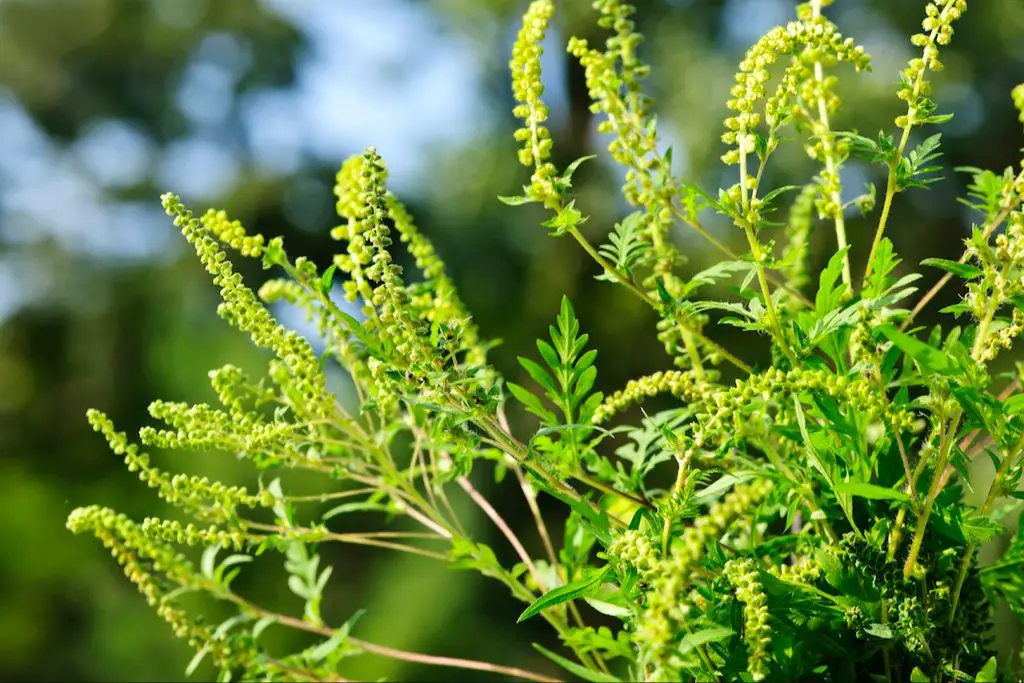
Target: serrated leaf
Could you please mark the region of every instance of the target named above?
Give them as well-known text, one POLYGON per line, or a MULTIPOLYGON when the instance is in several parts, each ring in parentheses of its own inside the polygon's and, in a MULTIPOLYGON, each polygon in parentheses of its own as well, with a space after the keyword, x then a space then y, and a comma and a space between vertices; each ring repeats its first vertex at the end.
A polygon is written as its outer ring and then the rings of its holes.
POLYGON ((844 267, 845 257, 849 250, 848 246, 837 251, 830 259, 828 264, 819 277, 819 287, 815 299, 815 313, 819 319, 838 306, 847 289, 845 283, 838 284, 844 267))
POLYGON ((713 284, 719 281, 726 280, 740 272, 749 272, 755 269, 755 265, 751 261, 733 260, 726 260, 718 263, 695 274, 684 287, 684 295, 691 294, 700 287, 713 284))
POLYGON ((521 386, 511 382, 506 382, 506 386, 514 398, 530 412, 540 418, 545 424, 554 425, 559 423, 553 412, 544 407, 540 399, 521 386))
POLYGON ((606 566, 603 570, 589 573, 574 581, 549 591, 541 596, 525 609, 516 621, 519 623, 533 616, 550 607, 581 597, 587 590, 601 582, 606 574, 610 571, 610 566, 606 566))
POLYGON ((518 358, 520 364, 527 372, 535 382, 544 388, 549 390, 557 395, 559 392, 554 381, 546 371, 538 364, 533 360, 523 357, 518 358))

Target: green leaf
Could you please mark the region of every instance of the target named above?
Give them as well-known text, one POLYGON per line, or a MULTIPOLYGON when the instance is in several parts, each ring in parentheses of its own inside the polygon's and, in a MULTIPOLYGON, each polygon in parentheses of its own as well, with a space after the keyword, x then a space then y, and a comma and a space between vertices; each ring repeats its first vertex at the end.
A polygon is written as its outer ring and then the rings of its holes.
POLYGON ((207 547, 202 554, 200 567, 201 573, 204 577, 212 580, 214 577, 214 573, 216 565, 216 557, 221 549, 221 545, 217 545, 207 547))
POLYGON ((275 237, 270 240, 265 249, 263 255, 263 265, 264 269, 268 269, 274 266, 283 264, 288 259, 283 244, 283 239, 280 237, 275 237))
POLYGON ((225 579, 225 573, 231 566, 237 565, 254 561, 252 556, 241 554, 233 554, 223 560, 214 573, 213 579, 218 583, 224 585, 231 583, 225 579))
POLYGON ((934 114, 930 115, 925 119, 924 123, 934 125, 942 124, 947 122, 953 119, 955 114, 950 113, 948 114, 934 114))
POLYGON ((944 352, 902 332, 892 325, 880 325, 875 331, 887 337, 894 345, 916 361, 924 368, 933 372, 946 375, 956 374, 957 369, 952 361, 944 352))
POLYGON ((966 280, 970 280, 981 276, 982 270, 975 266, 946 259, 936 258, 928 258, 921 261, 921 265, 929 265, 950 273, 966 280))
POLYGON ((370 511, 376 511, 387 512, 391 510, 390 506, 385 503, 366 501, 360 501, 341 504, 325 512, 321 517, 322 521, 327 521, 333 517, 353 512, 370 511))
POLYGON ((1007 399, 1003 404, 1003 410, 1005 414, 1010 415, 1018 414, 1024 411, 1024 394, 1017 394, 1007 399))
POLYGON ((610 565, 599 571, 589 572, 579 579, 549 591, 541 596, 525 609, 519 617, 517 624, 539 613, 543 610, 551 607, 580 597, 590 588, 600 583, 610 570, 610 565))
POLYGON ((576 170, 584 162, 598 157, 592 154, 581 157, 569 164, 561 176, 562 181, 569 181, 576 170))
POLYGON ((521 386, 511 382, 506 382, 506 386, 514 398, 530 412, 540 418, 545 424, 552 425, 558 424, 558 420, 554 413, 544 407, 540 399, 521 386))
POLYGON ((997 663, 997 659, 994 655, 986 663, 974 678, 976 683, 996 683, 998 676, 997 663))
POLYGON ((620 619, 624 619, 633 614, 633 610, 602 600, 586 596, 583 596, 583 600, 594 609, 602 614, 620 619))
POLYGON ((339 265, 335 263, 328 267, 321 276, 321 289, 324 295, 329 295, 331 291, 333 282, 333 278, 339 265))
MULTIPOLYGON (((598 251, 604 258, 612 263, 615 271, 628 277, 632 277, 633 270, 647 265, 650 261, 651 245, 645 238, 641 230, 644 213, 640 210, 630 214, 620 222, 616 223, 608 238, 608 243, 600 246, 598 251)), ((613 274, 604 271, 596 279, 612 282, 619 282, 618 278, 613 274)))
POLYGON ((903 502, 910 500, 908 494, 901 491, 864 482, 837 482, 834 487, 835 490, 855 496, 869 499, 888 500, 895 500, 903 502))
POLYGON ((724 260, 695 274, 685 286, 684 295, 692 293, 702 286, 714 284, 719 281, 727 280, 737 273, 748 273, 757 267, 752 262, 739 260, 724 260))
POLYGON ((190 677, 192 675, 209 652, 209 648, 205 646, 198 651, 196 653, 190 661, 185 670, 185 676, 190 677))
POLYGON ((559 391, 554 381, 546 371, 538 364, 534 361, 523 357, 518 358, 520 364, 537 384, 557 395, 559 391))
POLYGON ((510 206, 517 206, 536 202, 537 200, 527 196, 498 196, 499 201, 510 206))
POLYGON ((704 629, 685 635, 681 641, 679 647, 680 654, 685 654, 696 648, 708 643, 720 641, 729 638, 735 634, 733 630, 719 626, 704 629))
POLYGON ((532 643, 533 647, 543 655, 576 676, 586 681, 593 683, 620 683, 621 679, 609 674, 603 672, 590 670, 581 665, 571 661, 545 648, 538 644, 532 643))
POLYGON ((763 204, 769 204, 774 199, 783 193, 795 190, 802 189, 799 185, 785 185, 772 190, 762 197, 761 200, 763 204))
POLYGON ((556 236, 564 234, 573 230, 587 220, 587 217, 574 207, 575 200, 571 200, 569 203, 559 209, 554 217, 540 224, 545 227, 551 228, 556 236))
POLYGON ((337 629, 328 640, 322 643, 309 652, 307 658, 311 661, 318 662, 326 658, 340 648, 344 646, 354 625, 367 611, 362 609, 356 612, 341 626, 337 629))
POLYGON ((931 680, 930 677, 925 674, 916 666, 911 673, 910 679, 911 683, 930 683, 931 680))
POLYGON ((819 276, 819 287, 815 300, 815 314, 819 319, 837 307, 840 303, 847 290, 845 283, 838 284, 844 267, 844 259, 849 249, 848 246, 837 251, 830 259, 829 263, 819 276))
POLYGON ((892 639, 896 636, 891 625, 879 623, 872 623, 864 629, 867 634, 883 639, 892 639))
POLYGON ((272 624, 277 623, 278 619, 276 616, 268 616, 262 618, 255 623, 252 630, 252 635, 253 639, 258 639, 262 632, 272 624))

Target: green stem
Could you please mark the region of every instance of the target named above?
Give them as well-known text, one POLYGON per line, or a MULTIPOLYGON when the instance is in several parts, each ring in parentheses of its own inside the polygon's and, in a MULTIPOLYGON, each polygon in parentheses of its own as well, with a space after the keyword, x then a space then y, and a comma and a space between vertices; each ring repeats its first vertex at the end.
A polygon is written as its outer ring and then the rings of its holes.
MULTIPOLYGON (((1002 491, 1002 482, 1012 463, 1016 461, 1024 445, 1024 437, 1023 435, 1010 452, 1006 454, 997 471, 990 486, 989 490, 980 512, 982 516, 987 514, 1002 491)), ((966 547, 960 566, 956 583, 953 592, 948 626, 953 624, 957 610, 961 591, 976 545, 972 540, 966 547)))
POLYGON ((903 572, 905 578, 910 578, 918 557, 934 501, 941 489, 942 474, 949 456, 962 413, 962 409, 958 406, 955 410, 944 435, 931 484, 918 520, 903 572))
POLYGON ((879 221, 869 254, 862 283, 862 288, 866 283, 871 272, 872 264, 878 247, 884 234, 890 214, 893 199, 898 190, 896 174, 908 140, 912 126, 909 122, 904 128, 899 145, 889 165, 889 170, 887 179, 886 192, 879 221))
MULTIPOLYGON (((820 59, 814 59, 814 75, 815 81, 819 86, 817 97, 817 104, 819 121, 822 127, 821 137, 827 171, 830 177, 838 177, 838 164, 836 159, 826 100, 823 92, 824 74, 823 67, 820 59)), ((843 251, 848 245, 841 195, 839 189, 832 189, 830 199, 836 207, 836 213, 834 217, 838 248, 843 251)), ((852 293, 852 277, 848 250, 844 255, 842 276, 844 282, 852 293)), ((821 0, 812 0, 812 14, 816 18, 821 17, 821 0)))
MULTIPOLYGON (((687 479, 690 461, 690 456, 687 454, 681 458, 677 458, 678 467, 677 476, 671 491, 671 497, 674 498, 680 494, 687 479)), ((667 555, 671 538, 671 531, 673 520, 671 516, 666 515, 664 522, 662 537, 662 552, 665 557, 667 555)))
POLYGON ((769 320, 780 348, 794 366, 797 364, 797 359, 785 338, 776 311, 767 280, 766 280, 761 247, 750 225, 746 223, 744 228, 753 256, 758 277, 766 307, 769 320))

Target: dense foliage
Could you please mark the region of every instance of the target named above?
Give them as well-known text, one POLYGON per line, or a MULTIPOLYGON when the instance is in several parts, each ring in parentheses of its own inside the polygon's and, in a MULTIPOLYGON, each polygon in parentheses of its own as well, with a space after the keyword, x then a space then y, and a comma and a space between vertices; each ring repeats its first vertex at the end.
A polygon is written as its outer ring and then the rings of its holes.
MULTIPOLYGON (((973 178, 967 203, 975 219, 961 260, 927 259, 921 275, 905 268, 886 235, 894 199, 935 182, 941 136, 916 134, 951 118, 936 111, 929 79, 967 8, 964 0, 931 1, 896 96, 907 104, 893 134, 835 130, 837 67, 870 68, 869 56, 822 15, 823 0, 801 4, 794 21, 758 39, 740 64, 722 137, 725 163, 739 168, 737 182, 713 195, 671 174, 671 152, 661 149, 630 6, 618 0, 597 0, 598 23, 611 34, 601 48, 573 37, 567 48, 579 60, 612 157, 625 168, 624 199, 634 210, 596 247, 579 230, 586 219, 571 190, 584 157, 561 171, 554 165, 540 70, 541 43, 555 7, 551 0, 534 0, 526 14, 511 59, 521 163, 533 170, 528 186, 505 203, 543 205, 550 235, 574 239, 604 269, 601 278, 626 288, 658 313, 657 334, 674 366, 634 380, 607 397, 596 391, 597 355, 566 298, 534 357, 519 359, 535 388, 507 382, 486 362, 490 343, 468 313, 436 252, 388 185, 385 164, 373 148, 346 161, 337 175, 338 240, 344 248, 325 271, 215 210, 196 218, 175 195, 164 195, 164 207, 221 290, 220 315, 272 354, 265 378, 254 380, 232 365, 209 373, 221 406, 154 401, 149 413, 164 425, 140 429, 137 445, 96 410, 88 418, 132 471, 190 519, 132 519, 104 507, 79 508, 67 520, 71 531, 95 533, 176 633, 230 677, 337 681, 349 656, 365 653, 543 681, 550 677, 508 666, 404 652, 358 639, 356 615, 342 626, 327 624, 321 614, 322 593, 332 574, 317 552, 325 542, 369 545, 430 557, 502 582, 526 606, 521 617, 547 620, 574 658, 537 648, 572 674, 587 680, 995 680, 1011 675, 1012 661, 998 663, 986 637, 997 600, 1024 618, 1024 536, 1018 531, 996 561, 979 567, 977 550, 1005 534, 1000 520, 1019 509, 1024 423, 1020 373, 993 377, 992 360, 1024 331, 1024 171, 962 169, 973 178), (262 472, 256 489, 158 470, 141 448, 231 452, 262 472), (468 477, 482 467, 517 483, 534 517, 545 556, 535 558, 468 477), (306 603, 301 616, 273 612, 231 586, 244 564, 283 555, 288 588, 306 603), (499 527, 520 560, 511 567, 466 533, 448 496, 458 487, 499 527), (821 168, 803 187, 767 187, 765 169, 781 145, 798 141, 821 168), (706 336, 712 324, 738 326, 771 344, 772 365, 756 368, 706 336), (722 250, 722 262, 690 276, 670 231, 682 223, 722 250), (845 222, 851 210, 878 217, 865 273, 853 274, 845 222), (937 292, 955 278, 964 292, 943 326, 920 331, 913 321, 937 292), (851 156, 885 168, 886 186, 851 198, 840 173, 851 156), (272 317, 267 305, 282 301, 305 309, 326 345, 323 353, 272 317), (270 652, 259 638, 271 626, 299 629, 322 638, 297 654, 270 652), (287 275, 252 292, 231 264, 228 249, 287 275), (834 229, 836 249, 813 287, 808 274, 812 231, 834 229), (332 518, 369 511, 396 521, 394 531, 332 531, 332 518), (705 225, 708 212, 727 218, 747 238, 748 253, 732 253, 705 225), (551 534, 536 499, 543 493, 571 509, 563 534, 551 534), (188 596, 203 593, 235 608, 219 626, 206 622, 188 596), (509 398, 540 420, 534 434, 514 435, 504 414, 509 398), (295 493, 289 479, 303 469, 322 477, 319 493, 295 493), (410 278, 394 260, 395 241, 404 244, 420 273, 410 278), (969 466, 974 458, 991 460, 993 479, 973 482, 969 466), (675 399, 667 410, 636 411, 662 393, 675 399), (723 302, 702 297, 710 285, 724 285, 733 295, 723 302), (913 283, 945 272, 922 297, 913 283), (204 547, 198 563, 176 548, 180 545, 204 547), (980 508, 964 499, 974 487, 983 491, 980 508), (792 196, 787 217, 773 215, 792 196)), ((1024 122, 1024 85, 1013 96, 1024 122)))

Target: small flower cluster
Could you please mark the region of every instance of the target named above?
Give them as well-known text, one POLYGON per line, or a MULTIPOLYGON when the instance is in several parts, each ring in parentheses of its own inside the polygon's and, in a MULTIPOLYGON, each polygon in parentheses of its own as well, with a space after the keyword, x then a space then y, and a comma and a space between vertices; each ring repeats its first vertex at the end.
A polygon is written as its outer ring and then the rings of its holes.
MULTIPOLYGON (((928 172, 938 136, 903 156, 912 125, 938 122, 926 77, 966 5, 962 0, 928 1, 924 33, 912 39, 925 52, 908 66, 900 94, 909 107, 900 144, 832 131, 830 118, 839 105, 832 66, 870 67, 868 57, 820 14, 828 0, 802 3, 795 22, 771 31, 746 53, 731 93, 724 160, 739 165, 740 183, 711 196, 671 175, 669 154, 661 154, 631 5, 621 0, 596 0, 600 26, 612 32, 601 50, 573 37, 568 50, 579 60, 612 157, 626 168, 625 200, 636 209, 598 250, 576 228, 585 218, 568 192, 578 160, 556 175, 540 70, 541 45, 553 13, 554 0, 532 1, 511 57, 519 160, 534 171, 524 197, 503 198, 510 204, 541 202, 557 214, 544 226, 575 238, 604 270, 600 279, 616 281, 658 313, 657 335, 679 368, 639 377, 605 399, 596 389, 596 355, 566 299, 548 341, 537 342, 542 363, 520 359, 540 393, 501 379, 487 363, 484 343, 433 246, 386 184, 388 172, 373 147, 342 164, 335 189, 343 250, 323 273, 309 258, 288 259, 281 238, 266 240, 217 210, 196 220, 173 194, 163 204, 222 292, 221 315, 272 354, 265 378, 254 383, 237 367, 226 365, 208 376, 221 406, 155 400, 149 413, 164 424, 139 430, 144 447, 229 451, 261 469, 303 469, 327 480, 319 492, 287 495, 279 477, 250 489, 161 471, 99 411, 88 418, 132 471, 191 519, 146 518, 140 525, 103 507, 80 508, 67 519, 70 530, 96 534, 171 627, 230 676, 270 680, 335 680, 338 660, 360 648, 326 623, 320 609, 332 567, 321 567, 318 543, 349 543, 428 556, 497 579, 529 606, 522 616, 546 619, 580 663, 565 664, 575 674, 620 678, 619 664, 644 680, 867 678, 884 673, 904 681, 956 670, 979 678, 991 655, 982 634, 992 613, 986 590, 1021 605, 998 563, 987 575, 978 571, 978 547, 999 532, 993 502, 1019 483, 1022 439, 1012 383, 997 400, 989 361, 1024 332, 1024 173, 978 171, 970 190, 971 206, 984 215, 961 262, 935 261, 950 274, 918 303, 922 308, 953 274, 968 282, 965 301, 949 310, 970 313, 976 325, 934 332, 927 345, 905 331, 919 311, 900 308, 915 275, 895 276, 900 260, 884 231, 894 195, 928 172), (850 274, 843 209, 870 206, 874 192, 843 204, 840 170, 851 149, 889 165, 887 188, 867 271, 859 290, 850 274), (788 187, 762 192, 759 184, 788 124, 809 136, 804 150, 825 167, 791 202, 783 260, 758 235, 788 187), (222 548, 280 552, 291 591, 304 600, 303 618, 268 611, 231 591, 230 582, 248 554, 215 559, 222 548), (547 555, 535 558, 469 480, 476 462, 514 470, 547 555), (455 482, 497 524, 519 557, 510 569, 490 547, 470 540, 444 489, 455 482), (678 216, 731 259, 683 281, 673 271, 683 261, 668 234, 678 216), (703 334, 711 313, 772 340, 768 363, 748 363, 703 334), (426 530, 335 533, 323 522, 350 511, 382 510, 407 517, 426 530), (969 507, 946 482, 969 476, 963 464, 987 450, 999 467, 983 507, 969 507), (255 642, 269 622, 325 636, 329 640, 278 661, 255 642), (260 300, 293 303, 315 322, 327 347, 323 354, 275 320, 260 300), (204 591, 239 610, 214 630, 174 603, 180 592, 204 591), (815 218, 834 219, 839 247, 807 298, 815 218), (227 261, 226 248, 282 269, 289 278, 265 283, 257 299, 227 261), (709 208, 730 219, 745 232, 750 251, 739 255, 707 234, 697 215, 709 208), (541 491, 572 506, 560 550, 553 547, 536 498, 541 491), (602 603, 621 617, 622 630, 588 627, 568 597, 602 603), (602 426, 645 400, 667 392, 676 404, 634 425, 602 426), (517 439, 501 404, 509 396, 542 423, 526 440, 517 439), (355 411, 327 391, 327 366, 336 360, 353 380, 355 411), (693 301, 692 291, 747 273, 730 301, 693 301), (405 278, 392 250, 400 239, 423 279, 405 278), (199 573, 170 544, 206 547, 199 573), (336 274, 343 291, 363 312, 352 316, 332 299, 336 274), (723 383, 719 360, 739 371, 734 384, 723 383), (675 483, 663 489, 662 467, 676 464, 675 483), (799 592, 799 600, 774 600, 786 588, 799 592), (449 544, 447 555, 419 540, 449 544), (770 94, 769 75, 782 76, 770 94)), ((507 667, 452 659, 444 662, 541 681, 547 677, 507 667)), ((413 661, 442 661, 365 644, 366 650, 413 661)), ((1013 92, 1024 119, 1024 84, 1013 92)))
POLYGON ((682 536, 671 548, 668 556, 659 562, 656 570, 650 573, 650 589, 646 594, 646 608, 637 625, 635 639, 647 653, 651 661, 668 680, 672 680, 671 649, 681 624, 691 609, 685 597, 692 580, 693 573, 704 554, 706 544, 716 541, 736 522, 752 511, 774 487, 769 479, 737 485, 734 490, 710 508, 708 513, 695 519, 692 525, 686 528, 682 536))
POLYGON ((252 637, 245 633, 227 635, 205 624, 201 617, 193 618, 183 609, 177 606, 172 595, 162 587, 166 580, 186 589, 201 589, 202 579, 188 560, 168 545, 154 538, 142 528, 124 515, 103 507, 91 506, 74 510, 67 520, 67 528, 74 533, 91 533, 98 538, 122 567, 126 576, 138 589, 161 618, 169 623, 175 636, 184 640, 197 651, 207 651, 217 666, 229 670, 241 670, 254 677, 266 671, 259 648, 252 637))
POLYGON ((927 71, 938 72, 944 67, 938 58, 939 47, 950 44, 953 34, 952 24, 967 11, 967 0, 933 0, 926 5, 926 17, 922 22, 923 33, 914 34, 911 39, 912 45, 922 48, 922 57, 912 59, 902 74, 903 84, 897 94, 898 98, 908 103, 908 112, 898 117, 895 122, 898 127, 905 128, 924 123, 935 108, 929 97, 932 85, 926 79, 927 71))
POLYGON ((976 361, 985 362, 992 360, 1000 349, 1009 349, 1017 336, 1024 332, 1024 313, 1014 306, 1010 320, 999 320, 996 315, 1000 309, 1015 298, 1024 293, 1024 213, 1013 211, 1009 216, 1005 231, 997 235, 990 246, 982 234, 977 233, 967 241, 968 251, 978 265, 981 277, 968 283, 964 303, 979 322, 973 353, 976 361))
POLYGON ((908 429, 913 421, 912 413, 902 408, 894 407, 885 395, 870 381, 863 378, 850 379, 824 370, 794 369, 786 371, 773 367, 742 380, 737 380, 735 386, 715 394, 716 409, 735 416, 737 431, 743 431, 743 414, 760 400, 770 406, 779 395, 797 395, 803 392, 820 392, 831 397, 841 397, 845 402, 858 405, 861 410, 872 419, 884 418, 888 424, 893 425, 898 429, 908 429))
POLYGON ((514 44, 510 63, 514 98, 518 103, 513 114, 524 122, 524 126, 515 132, 515 139, 522 144, 518 157, 522 165, 535 168, 528 194, 532 199, 557 205, 558 195, 553 183, 557 169, 548 161, 553 145, 550 134, 544 123, 548 117, 548 110, 541 98, 544 91, 541 75, 540 59, 543 49, 540 44, 544 38, 548 24, 554 11, 552 0, 533 0, 524 17, 522 27, 514 44))
POLYGON ((669 392, 689 403, 695 403, 699 406, 711 402, 714 391, 711 384, 700 381, 693 371, 659 371, 650 375, 628 381, 624 388, 607 397, 594 413, 591 421, 595 424, 602 424, 630 406, 661 393, 669 392))
MULTIPOLYGON (((615 32, 607 39, 605 52, 590 48, 586 40, 574 37, 569 40, 568 50, 583 65, 593 113, 603 113, 607 118, 598 124, 598 132, 614 134, 607 148, 612 157, 627 169, 623 191, 629 204, 644 208, 643 233, 651 245, 654 258, 654 274, 668 281, 665 285, 671 293, 675 279, 672 275, 673 268, 684 260, 668 239, 668 233, 674 222, 672 204, 680 189, 664 156, 659 152, 656 130, 651 112, 651 100, 642 92, 641 85, 650 68, 638 58, 636 52, 642 39, 630 17, 636 12, 634 7, 619 0, 597 0, 593 6, 601 13, 598 24, 615 32)), ((644 284, 653 288, 653 282, 644 284)))
POLYGON ((642 580, 647 581, 652 577, 658 568, 659 555, 654 542, 648 534, 636 529, 629 529, 614 538, 607 548, 608 555, 612 556, 634 568, 639 574, 642 580))
POLYGON ((734 588, 737 600, 743 604, 744 638, 748 649, 748 671, 754 681, 763 680, 769 672, 768 666, 771 656, 768 649, 771 642, 771 630, 768 624, 767 598, 758 577, 758 571, 752 559, 745 558, 731 560, 726 563, 723 571, 724 575, 734 588))
POLYGON ((146 536, 170 543, 176 543, 191 546, 219 546, 230 547, 238 551, 243 549, 247 543, 255 543, 257 539, 253 539, 240 530, 228 530, 212 525, 202 529, 193 523, 183 524, 176 520, 172 520, 149 517, 143 520, 140 530, 146 536))
POLYGON ((297 333, 276 322, 252 291, 243 285, 241 276, 235 272, 211 230, 195 219, 175 195, 168 193, 162 199, 165 210, 191 245, 210 274, 214 276, 214 283, 221 288, 222 302, 217 312, 239 329, 249 333, 256 346, 271 349, 286 366, 294 384, 294 389, 304 398, 298 407, 315 417, 323 418, 330 415, 333 409, 334 399, 326 387, 326 380, 316 355, 307 341, 297 333))
POLYGON ((791 287, 794 291, 798 291, 810 281, 808 273, 809 243, 815 220, 815 201, 819 194, 818 185, 808 184, 803 187, 791 206, 786 228, 787 242, 780 263, 784 268, 791 287))
POLYGON ((811 584, 819 578, 821 573, 821 569, 820 564, 811 557, 800 557, 792 564, 769 564, 766 568, 769 573, 783 580, 798 583, 811 584))
POLYGON ((261 234, 249 235, 240 221, 230 219, 225 211, 211 209, 205 213, 201 219, 202 225, 219 240, 226 245, 247 257, 258 258, 262 256, 265 250, 265 237, 261 234))
POLYGON ((112 451, 118 455, 123 455, 129 472, 138 472, 139 479, 156 490, 162 499, 200 517, 220 520, 231 518, 235 506, 255 507, 264 503, 260 496, 253 496, 243 487, 230 487, 218 482, 210 482, 207 478, 181 474, 172 476, 150 465, 149 454, 139 452, 138 446, 128 442, 126 434, 116 431, 112 421, 100 411, 90 410, 87 415, 90 423, 96 431, 104 435, 112 451))
MULTIPOLYGON (((345 282, 345 296, 351 301, 362 298, 367 329, 373 329, 390 345, 396 362, 400 362, 423 383, 428 383, 424 373, 439 368, 439 363, 425 339, 429 336, 424 324, 413 316, 409 307, 409 296, 401 276, 402 270, 394 261, 388 249, 393 242, 386 221, 388 217, 388 204, 385 183, 387 174, 383 162, 372 147, 357 161, 351 160, 339 174, 336 190, 339 212, 349 219, 346 225, 335 229, 335 236, 347 240, 346 253, 336 260, 342 270, 352 277, 345 282), (350 180, 352 185, 341 185, 350 180)), ((376 388, 376 398, 383 409, 394 410, 401 392, 388 372, 381 358, 370 357, 367 366, 376 388)))
POLYGON ((723 156, 723 161, 728 164, 735 164, 755 149, 754 131, 761 119, 761 115, 755 111, 758 103, 766 96, 765 84, 770 78, 769 69, 781 56, 791 54, 799 47, 813 48, 823 55, 828 55, 837 62, 850 62, 859 70, 869 67, 869 60, 862 47, 854 45, 854 41, 841 35, 833 25, 823 20, 811 21, 790 22, 786 27, 777 27, 771 30, 749 49, 736 76, 736 84, 731 91, 732 98, 726 105, 736 114, 726 119, 723 141, 736 146, 723 156))
POLYGON ((431 323, 445 325, 458 328, 458 347, 466 352, 466 363, 472 366, 482 366, 486 361, 486 352, 477 328, 470 320, 470 316, 432 243, 417 229, 409 212, 393 193, 387 192, 388 212, 401 241, 407 245, 409 252, 415 260, 416 266, 427 280, 417 287, 415 292, 410 293, 412 306, 423 312, 419 316, 431 323))

